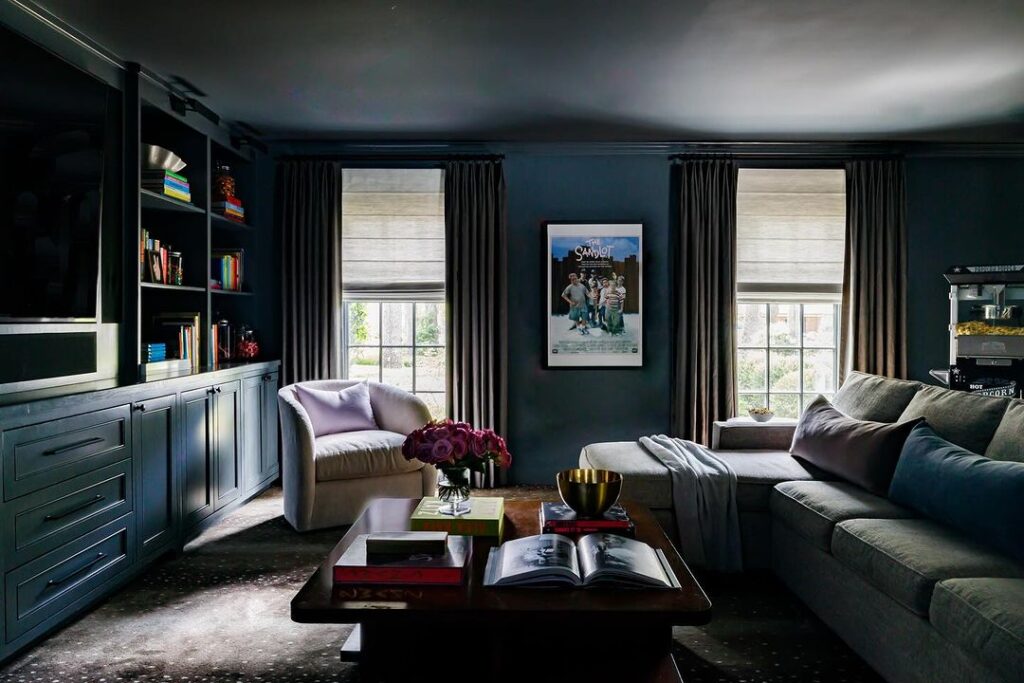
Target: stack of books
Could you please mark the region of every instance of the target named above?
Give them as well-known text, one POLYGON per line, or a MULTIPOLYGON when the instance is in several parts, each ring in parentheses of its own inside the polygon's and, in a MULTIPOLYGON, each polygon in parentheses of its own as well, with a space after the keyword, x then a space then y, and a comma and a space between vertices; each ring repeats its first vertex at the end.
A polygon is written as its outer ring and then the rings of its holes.
POLYGON ((601 518, 579 518, 571 508, 563 503, 544 502, 541 506, 540 515, 540 524, 542 533, 550 533, 566 535, 586 534, 600 532, 618 534, 631 537, 635 535, 635 525, 626 512, 619 504, 614 504, 601 518))
POLYGON ((212 211, 230 220, 240 223, 245 223, 245 212, 241 200, 233 196, 227 196, 215 199, 212 203, 212 211))
POLYGON ((244 249, 238 249, 228 250, 216 249, 211 251, 211 288, 232 291, 241 291, 244 278, 244 249))
POLYGON ((335 563, 333 573, 334 584, 462 585, 468 576, 472 551, 472 539, 466 536, 450 536, 446 533, 398 532, 381 532, 359 535, 335 563))
POLYGON ((162 342, 160 343, 149 343, 143 344, 143 356, 144 362, 148 363, 167 360, 166 352, 167 348, 167 344, 162 342))
POLYGON ((147 190, 185 202, 191 203, 191 194, 188 180, 180 174, 164 169, 143 169, 142 174, 142 187, 147 190))
POLYGON ((200 317, 198 313, 187 312, 185 313, 162 313, 154 316, 153 322, 154 334, 165 342, 168 356, 188 362, 190 368, 197 371, 200 366, 200 351, 201 347, 200 328, 200 317))
POLYGON ((473 497, 471 510, 466 514, 455 516, 442 514, 438 511, 443 503, 438 497, 424 497, 420 502, 410 518, 410 528, 415 531, 442 531, 452 534, 501 538, 504 530, 504 499, 499 497, 473 497))

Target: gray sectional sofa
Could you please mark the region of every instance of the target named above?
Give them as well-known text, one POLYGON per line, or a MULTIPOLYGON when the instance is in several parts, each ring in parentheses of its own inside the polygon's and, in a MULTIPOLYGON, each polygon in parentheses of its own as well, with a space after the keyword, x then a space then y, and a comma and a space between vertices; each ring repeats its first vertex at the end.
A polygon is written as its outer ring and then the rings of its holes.
MULTIPOLYGON (((769 568, 827 624, 886 679, 895 683, 980 682, 1019 683, 1024 680, 1024 566, 972 540, 963 534, 848 483, 833 480, 788 454, 793 425, 770 425, 766 428, 731 422, 719 425, 712 448, 735 469, 744 563, 748 569, 769 568)), ((923 416, 943 438, 992 459, 1024 461, 1024 401, 978 396, 910 382, 853 372, 832 403, 850 417, 894 423, 923 416)), ((580 454, 580 466, 611 469, 624 473, 623 497, 647 504, 670 532, 674 532, 671 480, 663 465, 633 441, 587 445, 580 454)))

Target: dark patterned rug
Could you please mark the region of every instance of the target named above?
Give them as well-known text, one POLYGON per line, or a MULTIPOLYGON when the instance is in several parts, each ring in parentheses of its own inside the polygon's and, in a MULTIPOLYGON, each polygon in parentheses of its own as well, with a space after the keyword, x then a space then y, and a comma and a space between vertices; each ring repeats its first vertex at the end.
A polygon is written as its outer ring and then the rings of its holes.
MULTIPOLYGON (((296 534, 281 517, 280 489, 272 489, 193 541, 182 556, 163 560, 103 604, 0 669, 0 681, 26 683, 107 682, 123 681, 217 683, 232 681, 324 683, 357 680, 354 665, 339 663, 338 648, 348 634, 348 627, 295 624, 289 618, 290 599, 341 535, 338 530, 296 534)), ((880 680, 865 664, 773 578, 762 575, 726 580, 708 576, 701 580, 715 605, 715 619, 707 626, 675 629, 675 655, 686 683, 725 682, 810 682, 849 683, 880 680)), ((553 489, 517 487, 486 493, 510 498, 555 497, 553 489)))

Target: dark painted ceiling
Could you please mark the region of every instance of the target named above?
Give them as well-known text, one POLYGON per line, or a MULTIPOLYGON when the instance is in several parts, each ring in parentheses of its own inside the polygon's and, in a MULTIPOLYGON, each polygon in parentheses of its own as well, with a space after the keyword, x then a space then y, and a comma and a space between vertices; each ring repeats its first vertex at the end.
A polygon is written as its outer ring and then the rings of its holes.
POLYGON ((245 121, 278 137, 517 140, 883 139, 1024 140, 1024 0, 724 0, 657 2, 626 0, 382 0, 218 0, 40 0, 43 6, 125 59, 137 61, 164 75, 182 75, 210 94, 204 101, 226 118, 245 121))

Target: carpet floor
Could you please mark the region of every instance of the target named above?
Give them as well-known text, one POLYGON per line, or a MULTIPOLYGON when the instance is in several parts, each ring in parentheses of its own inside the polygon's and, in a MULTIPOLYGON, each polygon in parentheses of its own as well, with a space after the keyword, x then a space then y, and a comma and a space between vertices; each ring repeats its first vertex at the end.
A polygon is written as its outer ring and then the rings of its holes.
MULTIPOLYGON (((111 598, 1 668, 0 682, 40 683, 140 681, 153 682, 225 683, 230 681, 319 683, 357 681, 355 665, 339 663, 338 650, 350 627, 295 624, 289 618, 289 601, 341 535, 338 529, 297 535, 282 518, 280 489, 273 488, 191 542, 183 555, 162 560, 111 598)), ((674 653, 686 683, 824 682, 835 683, 875 683, 881 680, 787 590, 768 576, 758 576, 756 580, 723 580, 707 576, 701 581, 715 605, 715 617, 708 626, 676 628, 674 653)), ((488 493, 512 498, 551 498, 557 495, 552 489, 516 487, 488 493)))

